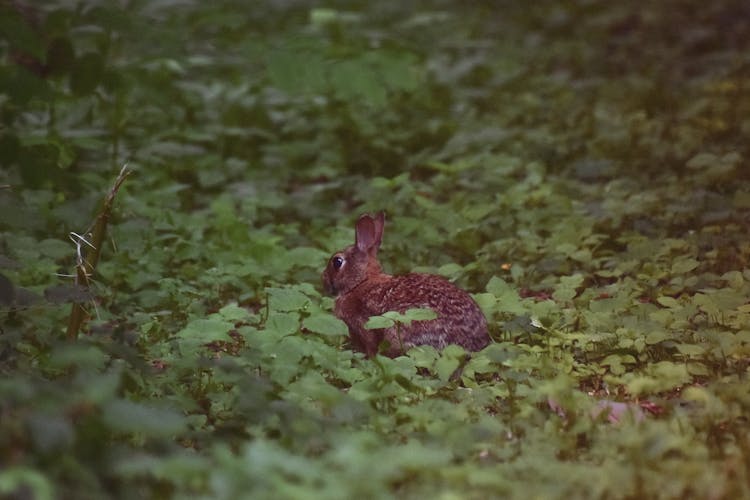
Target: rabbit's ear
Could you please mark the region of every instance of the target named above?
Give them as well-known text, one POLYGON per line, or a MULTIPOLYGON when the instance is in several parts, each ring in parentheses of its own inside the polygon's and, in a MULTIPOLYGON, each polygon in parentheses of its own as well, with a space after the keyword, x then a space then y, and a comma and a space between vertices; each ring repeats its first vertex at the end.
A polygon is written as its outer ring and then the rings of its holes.
POLYGON ((368 214, 363 214, 357 221, 355 227, 355 244, 357 249, 364 252, 377 251, 380 244, 380 239, 382 236, 382 223, 372 217, 368 214))
POLYGON ((375 232, 376 248, 380 249, 379 248, 381 244, 384 228, 385 219, 385 215, 384 211, 380 211, 373 219, 375 226, 375 232))

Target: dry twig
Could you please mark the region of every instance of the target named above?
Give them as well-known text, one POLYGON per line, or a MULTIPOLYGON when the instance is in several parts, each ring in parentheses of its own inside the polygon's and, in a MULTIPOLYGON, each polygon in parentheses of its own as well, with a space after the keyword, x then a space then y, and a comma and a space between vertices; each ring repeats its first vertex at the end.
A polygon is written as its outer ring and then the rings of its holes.
MULTIPOLYGON (((131 172, 125 164, 121 170, 112 187, 104 200, 98 215, 84 235, 90 235, 90 240, 74 232, 69 235, 76 245, 77 252, 76 277, 76 284, 87 290, 90 286, 92 277, 98 263, 101 254, 101 250, 106 233, 106 229, 111 213, 115 197, 124 180, 131 172), (86 251, 82 248, 84 244, 89 247, 86 251)), ((68 339, 76 339, 88 313, 81 302, 73 302, 66 335, 68 339)))

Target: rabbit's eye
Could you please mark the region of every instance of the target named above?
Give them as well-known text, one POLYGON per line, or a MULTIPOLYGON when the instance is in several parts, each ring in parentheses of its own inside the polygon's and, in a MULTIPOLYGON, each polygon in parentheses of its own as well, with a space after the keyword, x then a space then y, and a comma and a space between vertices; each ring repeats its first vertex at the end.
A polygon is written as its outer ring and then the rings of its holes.
POLYGON ((335 256, 332 260, 333 267, 337 270, 341 268, 344 263, 344 261, 343 257, 339 256, 335 256))

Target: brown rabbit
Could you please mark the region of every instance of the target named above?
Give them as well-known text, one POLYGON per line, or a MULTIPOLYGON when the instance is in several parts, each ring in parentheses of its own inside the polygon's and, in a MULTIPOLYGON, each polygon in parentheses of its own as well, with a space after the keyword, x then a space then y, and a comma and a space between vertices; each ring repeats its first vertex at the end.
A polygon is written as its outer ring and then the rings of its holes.
POLYGON ((440 276, 414 273, 400 276, 393 276, 383 273, 377 257, 377 252, 381 244, 384 225, 384 213, 380 212, 374 217, 368 214, 361 215, 355 224, 355 244, 335 253, 330 259, 322 276, 324 286, 327 292, 336 295, 334 314, 348 325, 353 347, 369 356, 375 355, 381 342, 388 341, 384 352, 387 356, 394 357, 417 345, 431 345, 440 350, 450 344, 457 344, 471 351, 480 350, 489 343, 486 319, 476 303, 468 294, 440 276), (410 324, 398 324, 389 328, 368 330, 364 326, 370 317, 393 311, 403 312, 413 308, 430 308, 437 314, 437 319, 414 321, 410 324))

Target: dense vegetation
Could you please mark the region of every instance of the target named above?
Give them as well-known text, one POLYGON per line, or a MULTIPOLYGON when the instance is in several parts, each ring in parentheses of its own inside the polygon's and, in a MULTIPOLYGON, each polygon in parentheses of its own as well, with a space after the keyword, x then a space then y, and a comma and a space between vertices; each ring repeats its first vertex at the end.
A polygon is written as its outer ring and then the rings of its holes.
POLYGON ((332 2, 323 7, 304 1, 50 1, 0 3, 0 339, 0 495, 12 498, 489 498, 750 498, 750 168, 750 4, 745 0, 465 2, 332 2), (332 299, 322 295, 319 277, 330 252, 352 242, 352 221, 363 211, 383 209, 389 217, 381 258, 391 272, 418 270, 443 274, 474 293, 489 321, 494 343, 480 353, 419 348, 402 357, 366 359, 346 346, 346 327, 331 315, 332 299), (132 171, 117 192, 91 288, 73 286, 77 253, 92 250, 70 233, 85 235, 124 164, 132 171), (65 335, 76 302, 90 314, 76 335, 65 335))

